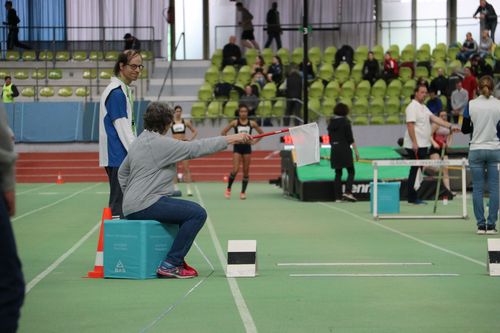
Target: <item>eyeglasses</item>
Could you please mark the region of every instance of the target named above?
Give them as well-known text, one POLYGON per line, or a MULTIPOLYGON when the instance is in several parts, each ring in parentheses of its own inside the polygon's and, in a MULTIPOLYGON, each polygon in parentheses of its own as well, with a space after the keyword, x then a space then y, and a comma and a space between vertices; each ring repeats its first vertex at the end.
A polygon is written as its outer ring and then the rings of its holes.
POLYGON ((133 70, 137 70, 138 68, 141 72, 144 68, 145 67, 141 64, 142 65, 130 64, 126 64, 133 70))

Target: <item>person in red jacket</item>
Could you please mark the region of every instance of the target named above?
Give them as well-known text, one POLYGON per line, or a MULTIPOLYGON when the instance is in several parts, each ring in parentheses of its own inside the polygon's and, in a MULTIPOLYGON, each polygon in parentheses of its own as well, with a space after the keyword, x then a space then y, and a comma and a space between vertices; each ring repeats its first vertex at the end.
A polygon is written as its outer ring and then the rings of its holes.
POLYGON ((386 52, 384 56, 384 62, 383 73, 382 75, 384 80, 388 83, 393 79, 398 77, 399 73, 398 63, 394 60, 389 52, 386 52))
POLYGON ((468 97, 469 101, 475 98, 477 89, 478 86, 476 77, 473 74, 470 68, 471 67, 465 67, 464 70, 464 78, 462 82, 462 86, 468 93, 468 97))

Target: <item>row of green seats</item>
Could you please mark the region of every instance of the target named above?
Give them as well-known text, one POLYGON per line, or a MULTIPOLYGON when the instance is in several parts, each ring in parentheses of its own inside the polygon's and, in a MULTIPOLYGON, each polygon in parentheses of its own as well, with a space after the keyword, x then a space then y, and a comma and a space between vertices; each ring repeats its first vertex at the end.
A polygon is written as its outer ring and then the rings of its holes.
MULTIPOLYGON (((86 97, 90 95, 90 91, 88 87, 77 87, 75 90, 71 87, 62 87, 57 90, 57 95, 61 97, 72 97, 73 94, 79 97, 86 97)), ((39 96, 46 97, 52 97, 56 95, 56 88, 48 86, 46 87, 41 87, 38 91, 39 96)), ((37 94, 35 87, 25 87, 21 89, 20 95, 26 97, 35 97, 37 94)))
MULTIPOLYGON (((29 61, 50 61, 54 60, 59 61, 70 61, 68 60, 81 61, 89 60, 96 61, 116 61, 121 51, 89 51, 91 52, 83 51, 75 51, 71 52, 67 51, 58 51, 54 52, 45 50, 38 53, 38 58, 36 51, 31 50, 23 51, 24 52, 9 50, 6 54, 5 60, 10 61, 16 61, 20 60, 29 61)), ((152 51, 140 51, 144 61, 152 60, 154 56, 152 51)))

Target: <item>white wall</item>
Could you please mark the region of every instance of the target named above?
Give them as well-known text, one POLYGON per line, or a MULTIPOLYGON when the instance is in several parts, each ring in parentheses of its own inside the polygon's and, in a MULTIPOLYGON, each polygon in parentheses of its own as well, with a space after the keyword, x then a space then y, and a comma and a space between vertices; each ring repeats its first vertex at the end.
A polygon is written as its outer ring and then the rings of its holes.
POLYGON ((179 42, 179 38, 184 31, 185 35, 185 56, 184 53, 184 45, 182 40, 179 45, 176 54, 176 59, 203 59, 203 0, 175 0, 175 43, 179 42))
POLYGON ((235 2, 231 2, 228 0, 209 0, 209 33, 210 37, 209 42, 210 57, 216 48, 220 48, 227 43, 229 36, 236 35, 236 29, 233 27, 222 27, 215 29, 216 26, 231 25, 236 25, 236 11, 235 2))

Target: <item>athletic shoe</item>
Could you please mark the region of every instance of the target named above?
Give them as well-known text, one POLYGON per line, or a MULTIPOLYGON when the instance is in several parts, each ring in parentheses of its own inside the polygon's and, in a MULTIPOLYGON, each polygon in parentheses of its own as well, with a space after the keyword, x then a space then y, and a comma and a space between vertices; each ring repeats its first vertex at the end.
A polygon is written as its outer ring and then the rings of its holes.
POLYGON ((196 276, 198 276, 197 275, 196 271, 192 269, 188 269, 184 268, 184 264, 183 266, 171 267, 164 261, 163 261, 157 270, 157 277, 162 278, 176 278, 183 279, 192 278, 196 276))
POLYGON ((225 193, 224 195, 226 199, 230 199, 231 195, 231 191, 230 189, 226 189, 225 193))
POLYGON ((484 225, 479 225, 477 228, 476 234, 486 234, 486 226, 484 225))
POLYGON ((342 203, 342 200, 337 200, 339 199, 335 200, 336 203, 342 203))
POLYGON ((193 197, 193 194, 191 190, 189 188, 187 191, 187 196, 191 197, 192 195, 193 197))
POLYGON ((345 193, 344 195, 343 193, 342 199, 346 201, 352 202, 356 202, 357 200, 353 195, 349 193, 345 193))
POLYGON ((497 234, 498 232, 496 228, 496 226, 492 225, 487 225, 486 230, 486 234, 497 234))
POLYGON ((241 200, 245 200, 246 198, 246 194, 243 192, 240 193, 240 198, 241 200))
POLYGON ((190 266, 184 261, 183 263, 183 267, 186 271, 194 273, 195 276, 198 276, 198 273, 196 269, 190 266))
POLYGON ((411 202, 409 201, 410 204, 419 205, 427 205, 427 202, 424 201, 420 199, 418 199, 416 200, 411 202))

